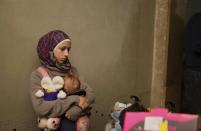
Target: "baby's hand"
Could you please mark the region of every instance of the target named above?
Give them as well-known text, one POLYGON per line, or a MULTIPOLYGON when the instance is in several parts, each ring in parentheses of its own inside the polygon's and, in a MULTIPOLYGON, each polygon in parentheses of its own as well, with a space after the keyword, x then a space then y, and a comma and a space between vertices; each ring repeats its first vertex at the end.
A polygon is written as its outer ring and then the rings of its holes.
POLYGON ((66 117, 70 120, 75 121, 79 118, 82 111, 78 106, 72 106, 65 114, 66 117))

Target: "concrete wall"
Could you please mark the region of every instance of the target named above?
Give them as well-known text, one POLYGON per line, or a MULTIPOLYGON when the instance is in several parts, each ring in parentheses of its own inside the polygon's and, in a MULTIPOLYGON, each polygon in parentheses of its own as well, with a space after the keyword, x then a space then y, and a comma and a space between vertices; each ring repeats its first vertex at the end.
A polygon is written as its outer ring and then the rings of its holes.
POLYGON ((29 78, 30 72, 36 68, 39 64, 36 49, 37 42, 40 36, 53 29, 60 29, 66 31, 71 36, 73 44, 70 56, 71 61, 78 69, 95 91, 97 98, 92 114, 92 131, 102 131, 109 117, 110 110, 115 101, 129 101, 129 95, 138 95, 147 106, 149 104, 150 94, 151 72, 152 61, 153 39, 155 1, 145 0, 87 0, 83 1, 65 0, 54 1, 46 0, 41 1, 37 0, 33 1, 21 0, 16 1, 12 0, 1 0, 0 3, 0 29, 1 43, 0 54, 2 57, 0 67, 1 70, 0 77, 1 88, 0 89, 1 94, 0 101, 1 105, 0 114, 0 130, 4 131, 16 129, 18 131, 36 131, 35 122, 36 116, 32 108, 29 97, 29 78))

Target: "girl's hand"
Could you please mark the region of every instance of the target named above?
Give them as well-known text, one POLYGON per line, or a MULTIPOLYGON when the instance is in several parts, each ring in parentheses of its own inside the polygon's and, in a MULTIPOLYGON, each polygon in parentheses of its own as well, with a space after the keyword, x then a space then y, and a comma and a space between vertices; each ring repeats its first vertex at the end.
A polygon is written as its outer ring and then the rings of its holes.
POLYGON ((89 105, 88 101, 86 97, 80 96, 79 99, 80 97, 80 101, 78 105, 83 109, 84 109, 89 106, 89 105))

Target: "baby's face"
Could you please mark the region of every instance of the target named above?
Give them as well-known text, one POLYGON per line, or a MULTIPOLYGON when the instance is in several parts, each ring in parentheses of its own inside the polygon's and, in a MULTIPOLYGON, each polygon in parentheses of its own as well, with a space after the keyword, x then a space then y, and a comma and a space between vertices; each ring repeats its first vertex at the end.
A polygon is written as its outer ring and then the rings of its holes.
POLYGON ((79 89, 79 83, 76 79, 70 78, 65 78, 64 81, 64 90, 68 93, 72 92, 78 89, 79 89))

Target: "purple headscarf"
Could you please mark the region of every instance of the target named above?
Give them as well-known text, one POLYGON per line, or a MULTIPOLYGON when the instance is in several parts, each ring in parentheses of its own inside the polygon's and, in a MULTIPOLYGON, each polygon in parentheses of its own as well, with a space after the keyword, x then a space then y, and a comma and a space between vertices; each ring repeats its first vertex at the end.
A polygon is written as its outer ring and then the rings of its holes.
POLYGON ((41 64, 48 68, 52 70, 56 70, 62 72, 68 72, 71 67, 69 60, 68 60, 62 64, 58 63, 55 58, 53 54, 53 50, 56 46, 57 44, 66 39, 68 39, 70 40, 69 36, 64 32, 59 30, 54 30, 49 32, 40 38, 38 43, 37 50, 39 58, 40 58, 41 64))

